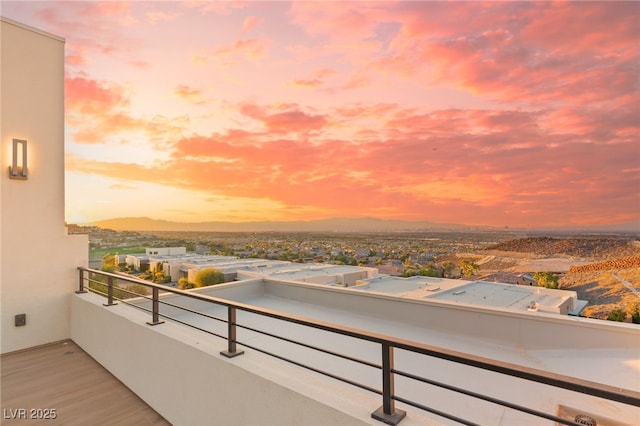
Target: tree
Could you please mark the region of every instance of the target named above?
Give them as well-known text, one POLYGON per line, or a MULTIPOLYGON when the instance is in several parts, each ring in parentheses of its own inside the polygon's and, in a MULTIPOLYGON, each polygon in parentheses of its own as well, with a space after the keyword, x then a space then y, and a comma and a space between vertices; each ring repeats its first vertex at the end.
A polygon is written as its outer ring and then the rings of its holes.
POLYGON ((102 263, 101 270, 107 272, 113 272, 115 271, 117 266, 116 255, 110 253, 106 253, 102 258, 102 263))
POLYGON ((207 268, 199 271, 194 278, 194 283, 195 287, 204 287, 213 285, 225 282, 224 273, 218 269, 212 268, 207 268))
POLYGON ((537 272, 533 274, 533 278, 537 283, 538 286, 547 288, 556 289, 558 288, 558 282, 559 278, 558 274, 556 274, 549 272, 537 272))

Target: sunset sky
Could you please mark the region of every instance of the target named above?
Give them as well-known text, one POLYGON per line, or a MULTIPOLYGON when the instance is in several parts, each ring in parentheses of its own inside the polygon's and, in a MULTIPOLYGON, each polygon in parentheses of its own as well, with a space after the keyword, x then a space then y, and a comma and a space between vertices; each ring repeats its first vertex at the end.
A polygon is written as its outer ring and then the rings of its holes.
POLYGON ((243 2, 14 2, 2 0, 1 15, 66 38, 66 219, 74 224, 130 215, 187 222, 215 221, 306 220, 334 217, 365 217, 516 227, 608 225, 640 220, 640 4, 636 2, 359 2, 243 2))

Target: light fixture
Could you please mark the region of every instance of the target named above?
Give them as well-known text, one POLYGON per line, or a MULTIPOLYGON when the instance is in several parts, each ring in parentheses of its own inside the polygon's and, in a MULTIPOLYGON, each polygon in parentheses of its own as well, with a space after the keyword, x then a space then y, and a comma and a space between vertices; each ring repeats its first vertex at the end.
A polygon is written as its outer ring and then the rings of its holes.
POLYGON ((27 162, 27 140, 13 139, 13 153, 12 164, 9 168, 9 177, 12 179, 17 179, 26 180, 28 175, 27 162))

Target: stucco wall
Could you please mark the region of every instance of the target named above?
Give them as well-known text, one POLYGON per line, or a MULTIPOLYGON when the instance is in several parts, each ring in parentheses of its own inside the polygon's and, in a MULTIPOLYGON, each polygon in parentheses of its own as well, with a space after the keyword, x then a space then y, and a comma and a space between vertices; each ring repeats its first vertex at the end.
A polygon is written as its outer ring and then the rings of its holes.
POLYGON ((0 224, 1 233, 0 254, 1 334, 0 354, 64 339, 69 338, 70 296, 77 283, 76 267, 87 265, 88 245, 87 236, 68 236, 64 222, 64 40, 3 18, 1 22, 1 148, 0 193, 2 209, 0 224), (9 179, 8 168, 12 159, 12 142, 14 138, 28 141, 28 180, 9 179), (14 326, 14 315, 26 313, 27 324, 21 327, 14 326))
POLYGON ((374 397, 366 397, 322 378, 309 379, 309 374, 285 366, 253 351, 232 359, 227 359, 218 353, 226 348, 224 341, 169 322, 153 327, 145 324, 149 315, 121 304, 107 308, 103 306, 104 298, 88 293, 73 296, 71 338, 173 425, 349 425, 380 424, 370 418, 370 414, 380 402, 374 397))

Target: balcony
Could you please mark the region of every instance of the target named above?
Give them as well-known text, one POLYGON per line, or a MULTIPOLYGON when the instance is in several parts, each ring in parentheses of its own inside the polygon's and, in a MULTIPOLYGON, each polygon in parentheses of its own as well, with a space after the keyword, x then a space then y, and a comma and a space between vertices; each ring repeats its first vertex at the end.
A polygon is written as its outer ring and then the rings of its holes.
MULTIPOLYGON (((151 296, 119 301, 91 293, 73 295, 71 338, 173 424, 377 424, 381 421, 392 424, 575 424, 578 419, 594 419, 597 424, 615 426, 637 423, 639 402, 637 349, 640 335, 634 326, 540 313, 520 313, 395 298, 309 284, 257 279, 186 292, 143 282, 154 291, 151 296)), ((112 284, 139 281, 83 269, 80 282, 83 288, 100 276, 112 284)))

